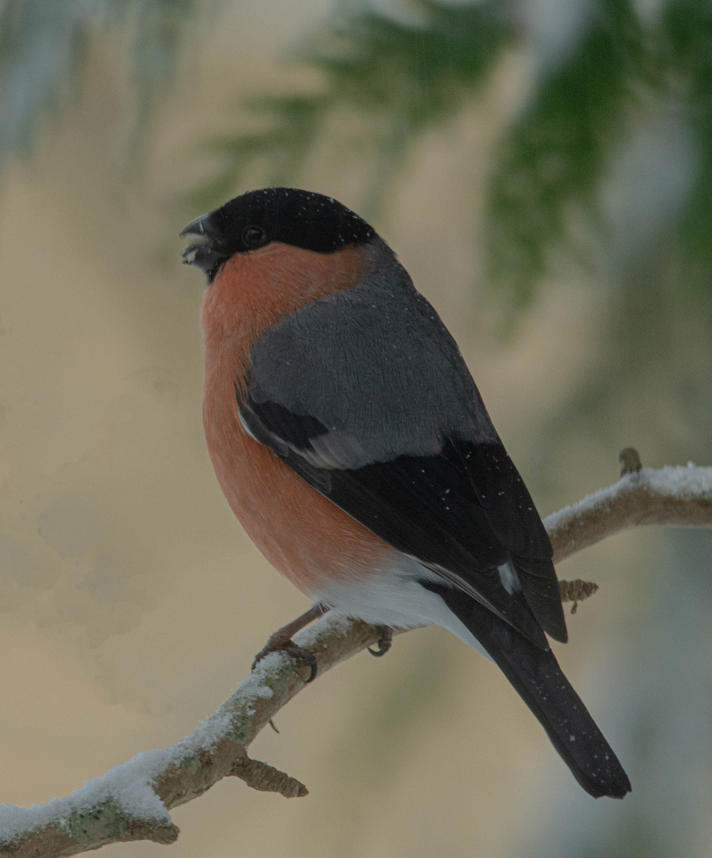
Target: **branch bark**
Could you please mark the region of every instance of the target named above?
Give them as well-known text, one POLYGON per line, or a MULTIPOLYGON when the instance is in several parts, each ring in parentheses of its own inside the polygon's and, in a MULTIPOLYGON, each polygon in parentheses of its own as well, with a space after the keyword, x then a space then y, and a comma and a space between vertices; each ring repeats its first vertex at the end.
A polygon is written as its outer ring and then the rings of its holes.
MULTIPOLYGON (((69 796, 29 808, 0 805, 0 858, 57 858, 95 849, 108 843, 144 840, 167 844, 176 841, 179 831, 169 816, 169 809, 198 797, 225 776, 239 777, 255 789, 276 792, 288 798, 306 795, 308 791, 298 780, 267 764, 250 758, 246 750, 260 731, 307 683, 309 668, 278 652, 266 656, 216 713, 189 736, 169 748, 145 752, 89 782, 69 796)), ((712 527, 712 468, 691 467, 642 469, 625 474, 617 483, 545 518, 557 562, 584 548, 626 528, 647 524, 712 527)), ((363 623, 327 614, 295 637, 295 642, 316 654, 319 677, 333 666, 377 642, 382 632, 363 623)), ((585 582, 562 582, 562 596, 571 602, 586 597, 596 587, 585 582)))

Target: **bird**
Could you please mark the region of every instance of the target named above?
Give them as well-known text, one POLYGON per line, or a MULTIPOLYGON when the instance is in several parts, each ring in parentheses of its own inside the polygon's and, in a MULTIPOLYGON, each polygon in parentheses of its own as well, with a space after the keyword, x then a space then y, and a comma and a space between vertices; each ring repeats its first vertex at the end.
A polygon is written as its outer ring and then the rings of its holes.
POLYGON ((314 677, 314 656, 293 644, 292 633, 326 609, 373 624, 382 631, 375 655, 387 651, 393 630, 438 624, 495 662, 535 716, 577 781, 590 795, 622 798, 632 787, 621 763, 558 665, 547 638, 566 643, 567 632, 549 538, 527 488, 506 451, 456 343, 432 305, 417 290, 397 256, 369 223, 332 197, 297 188, 271 187, 246 192, 190 222, 180 234, 189 239, 182 258, 208 276, 201 312, 205 359, 203 421, 209 454, 221 489, 244 529, 270 563, 314 602, 312 608, 272 636, 264 651, 282 648, 310 661, 314 677))

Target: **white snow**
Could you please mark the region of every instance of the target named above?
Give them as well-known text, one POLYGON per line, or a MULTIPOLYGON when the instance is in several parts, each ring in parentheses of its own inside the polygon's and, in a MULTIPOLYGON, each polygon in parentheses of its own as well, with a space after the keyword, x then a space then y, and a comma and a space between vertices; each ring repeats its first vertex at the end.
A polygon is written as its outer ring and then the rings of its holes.
POLYGON ((170 822, 170 816, 151 786, 151 782, 172 760, 172 749, 145 751, 99 777, 86 781, 82 787, 70 795, 28 808, 9 805, 0 805, 0 842, 9 843, 25 832, 54 823, 66 825, 71 813, 82 813, 112 799, 130 816, 157 822, 170 822))
POLYGON ((665 495, 674 498, 687 499, 712 495, 712 467, 700 467, 689 461, 687 466, 666 466, 660 469, 643 468, 638 472, 625 475, 616 483, 586 496, 575 504, 563 508, 547 516, 543 521, 547 530, 553 530, 560 526, 562 521, 567 521, 573 516, 581 514, 596 506, 604 506, 622 492, 635 487, 643 487, 657 494, 665 495))
POLYGON ((688 498, 704 496, 712 493, 712 467, 700 467, 689 461, 686 466, 671 467, 667 466, 657 470, 644 468, 641 472, 647 475, 646 481, 650 488, 658 492, 681 498, 688 498))
POLYGON ((294 639, 298 645, 308 648, 313 646, 318 642, 318 638, 326 633, 347 634, 353 624, 353 620, 343 615, 330 611, 312 623, 297 634, 294 639))

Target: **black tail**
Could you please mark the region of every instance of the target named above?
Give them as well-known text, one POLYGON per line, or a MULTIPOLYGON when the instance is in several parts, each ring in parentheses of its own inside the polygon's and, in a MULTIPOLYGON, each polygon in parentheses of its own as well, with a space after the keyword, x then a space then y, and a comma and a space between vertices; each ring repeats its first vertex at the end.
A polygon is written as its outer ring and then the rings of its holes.
POLYGON ((552 743, 581 786, 594 797, 606 796, 621 798, 632 789, 630 781, 615 754, 563 673, 550 649, 539 649, 515 630, 462 592, 451 589, 437 588, 438 592, 450 608, 480 642, 503 672, 545 729, 552 743))

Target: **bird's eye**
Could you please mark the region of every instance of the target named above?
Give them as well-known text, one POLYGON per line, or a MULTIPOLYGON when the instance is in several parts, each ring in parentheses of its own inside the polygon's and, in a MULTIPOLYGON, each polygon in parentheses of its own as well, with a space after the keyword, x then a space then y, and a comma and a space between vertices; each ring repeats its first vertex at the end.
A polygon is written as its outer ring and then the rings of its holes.
POLYGON ((242 242, 247 249, 254 249, 262 246, 267 243, 267 236, 265 230, 259 226, 252 225, 245 227, 242 233, 242 242))

